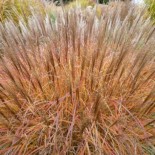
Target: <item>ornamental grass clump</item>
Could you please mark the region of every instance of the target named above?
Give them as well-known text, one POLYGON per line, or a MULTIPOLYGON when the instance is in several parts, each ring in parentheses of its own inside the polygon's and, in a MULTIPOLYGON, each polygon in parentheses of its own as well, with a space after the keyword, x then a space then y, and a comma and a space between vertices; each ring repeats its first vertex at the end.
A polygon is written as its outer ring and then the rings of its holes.
POLYGON ((19 28, 12 21, 8 21, 0 25, 0 34, 3 45, 3 54, 0 60, 0 154, 9 155, 28 155, 69 154, 88 155, 92 154, 109 155, 148 154, 148 147, 150 152, 153 152, 153 146, 155 143, 155 132, 154 128, 155 114, 155 52, 152 44, 150 47, 149 41, 154 34, 154 28, 149 19, 144 20, 142 11, 135 17, 136 10, 132 7, 124 20, 120 20, 121 8, 115 9, 98 19, 95 10, 87 10, 84 12, 79 9, 69 10, 65 12, 61 11, 57 15, 55 22, 51 22, 51 18, 47 15, 46 18, 40 15, 34 14, 25 25, 24 21, 19 21, 19 28))
POLYGON ((43 14, 45 13, 44 9, 44 5, 42 1, 40 0, 0 0, 0 22, 3 22, 10 18, 14 20, 14 22, 18 23, 19 19, 19 17, 21 17, 27 21, 27 18, 32 15, 32 10, 37 12, 39 12, 43 14))

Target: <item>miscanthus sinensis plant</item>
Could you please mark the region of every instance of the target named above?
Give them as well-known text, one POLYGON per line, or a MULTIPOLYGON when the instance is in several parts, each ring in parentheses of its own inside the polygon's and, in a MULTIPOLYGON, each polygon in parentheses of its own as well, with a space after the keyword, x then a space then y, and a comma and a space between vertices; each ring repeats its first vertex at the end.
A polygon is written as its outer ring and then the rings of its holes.
POLYGON ((94 8, 83 10, 77 8, 66 11, 61 10, 57 15, 54 23, 49 16, 43 17, 41 15, 33 14, 26 24, 21 18, 17 27, 10 19, 0 26, 0 33, 3 53, 0 59, 0 154, 9 155, 47 155, 52 154, 71 155, 75 154, 82 155, 131 155, 135 154, 139 155, 153 153, 153 147, 155 143, 155 132, 154 128, 155 114, 155 53, 151 39, 154 35, 154 28, 149 19, 143 19, 143 10, 138 12, 134 7, 130 8, 126 17, 122 19, 121 14, 122 7, 116 8, 98 17, 94 8))
POLYGON ((36 12, 39 12, 43 14, 45 13, 44 9, 45 9, 44 5, 43 0, 0 0, 0 22, 5 22, 8 18, 14 20, 14 22, 18 23, 19 19, 19 17, 21 17, 22 16, 25 21, 27 21, 27 17, 32 15, 32 10, 36 12))

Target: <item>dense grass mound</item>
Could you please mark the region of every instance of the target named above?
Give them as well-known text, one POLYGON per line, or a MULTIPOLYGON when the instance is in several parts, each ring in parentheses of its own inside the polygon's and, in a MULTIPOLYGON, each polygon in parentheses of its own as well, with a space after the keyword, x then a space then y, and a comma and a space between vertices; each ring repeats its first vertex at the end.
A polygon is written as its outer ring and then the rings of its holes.
POLYGON ((12 21, 8 21, 4 25, 0 24, 0 34, 3 45, 3 54, 0 61, 0 154, 21 155, 33 155, 66 154, 70 155, 74 154, 85 155, 95 154, 106 155, 131 155, 135 154, 144 155, 149 151, 153 153, 153 146, 155 141, 154 132, 155 108, 155 52, 152 44, 150 44, 154 29, 149 20, 143 19, 142 12, 138 12, 132 7, 123 21, 121 17, 121 8, 116 8, 106 14, 104 14, 98 19, 95 10, 86 10, 74 9, 64 12, 60 11, 54 23, 48 15, 45 18, 39 15, 33 15, 26 24, 22 21, 19 22, 19 27, 15 26, 12 21))

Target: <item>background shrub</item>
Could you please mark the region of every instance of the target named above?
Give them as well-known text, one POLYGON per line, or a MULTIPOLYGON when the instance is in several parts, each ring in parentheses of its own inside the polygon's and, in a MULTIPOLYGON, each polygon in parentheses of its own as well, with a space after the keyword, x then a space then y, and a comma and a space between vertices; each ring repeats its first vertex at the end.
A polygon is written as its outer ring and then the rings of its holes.
POLYGON ((110 1, 108 0, 99 0, 99 3, 104 4, 106 4, 110 1))
POLYGON ((84 8, 86 8, 88 6, 94 6, 95 4, 96 3, 91 0, 77 0, 79 1, 74 1, 69 4, 68 7, 71 8, 69 7, 74 8, 78 7, 76 6, 79 5, 84 8))
MULTIPOLYGON (((64 4, 71 2, 75 1, 74 2, 76 1, 82 3, 86 3, 87 1, 87 4, 94 2, 93 3, 97 2, 97 0, 61 0, 63 1, 59 0, 54 0, 54 2, 58 2, 59 5, 61 2, 64 2, 64 4)), ((104 4, 102 3, 106 4, 110 1, 108 0, 98 0, 99 3, 104 4)))

